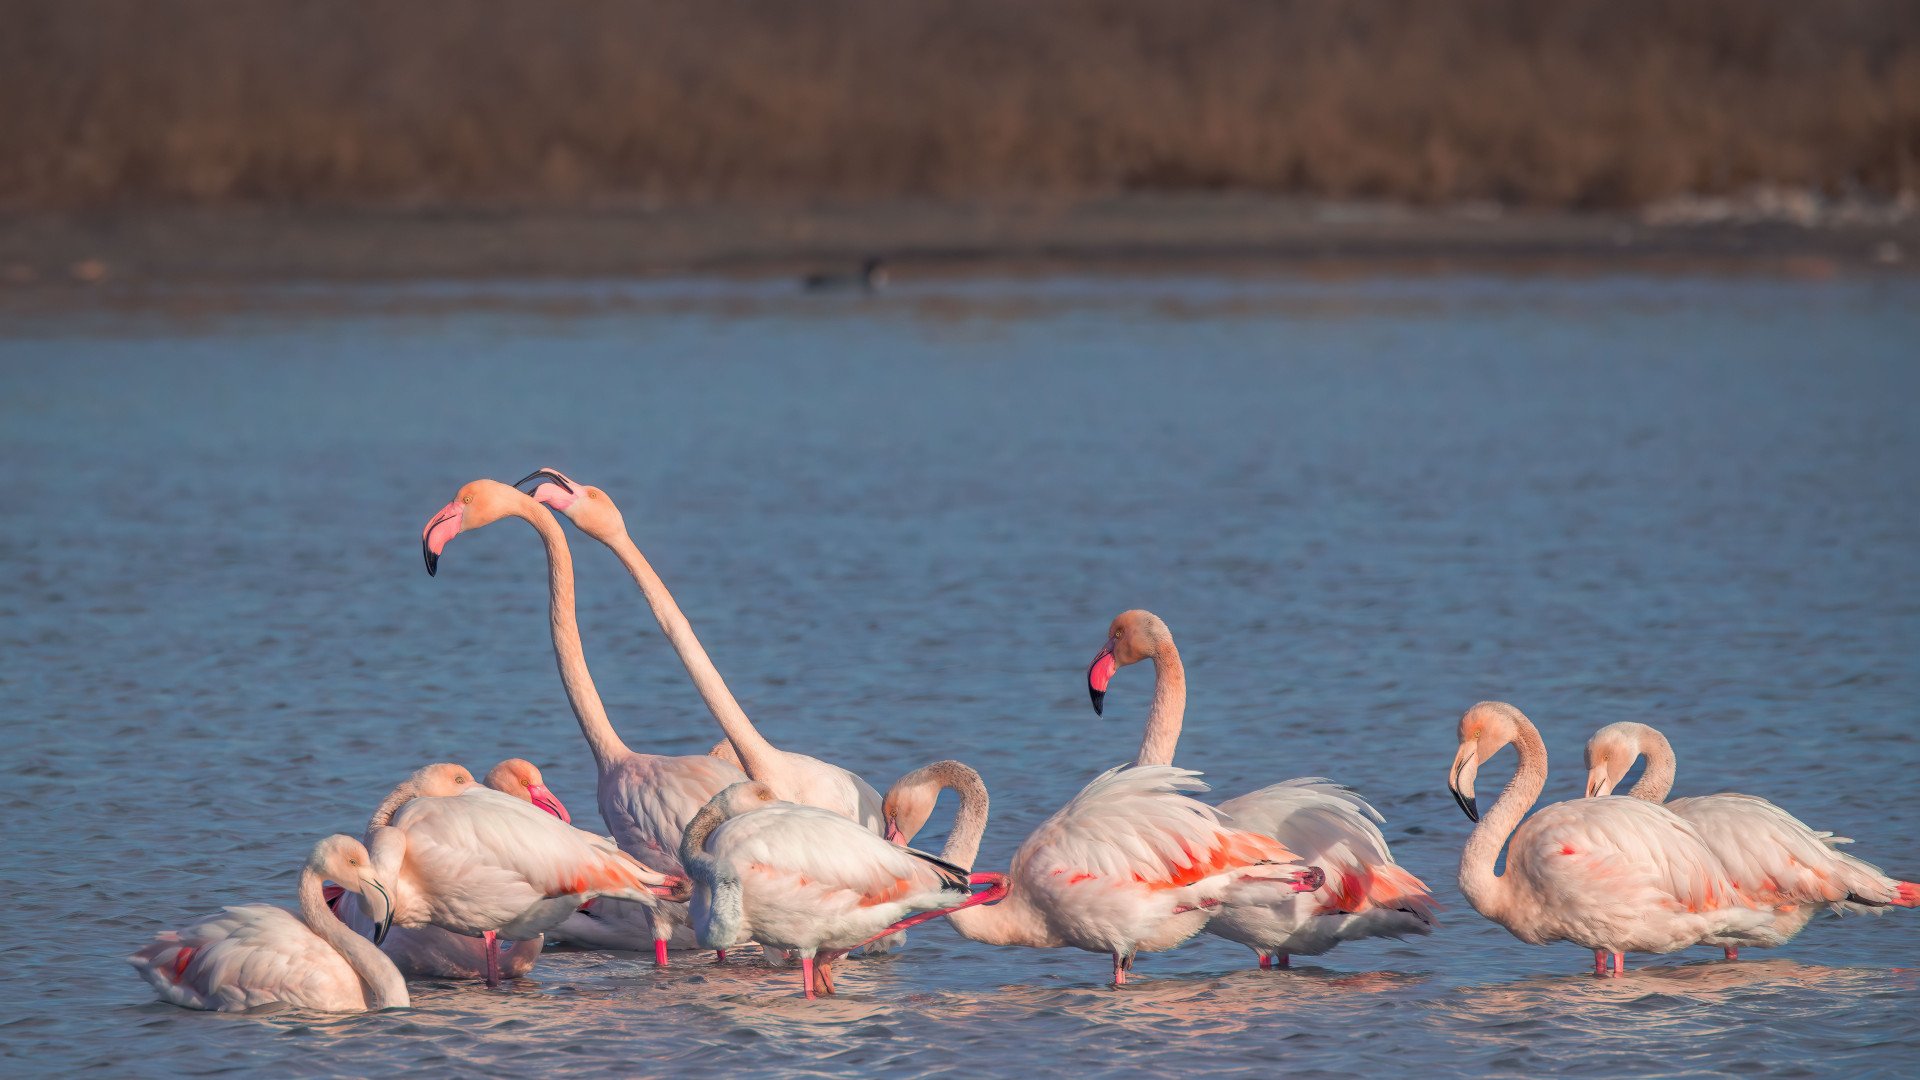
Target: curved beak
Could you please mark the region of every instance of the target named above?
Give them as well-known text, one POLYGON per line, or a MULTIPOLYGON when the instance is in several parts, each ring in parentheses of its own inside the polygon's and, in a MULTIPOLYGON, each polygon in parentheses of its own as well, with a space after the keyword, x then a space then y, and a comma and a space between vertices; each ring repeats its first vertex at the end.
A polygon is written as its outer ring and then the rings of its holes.
POLYGON ((1585 796, 1590 798, 1611 795, 1615 782, 1605 764, 1595 766, 1590 770, 1586 787, 1585 796))
POLYGON ((675 875, 665 875, 665 880, 662 884, 648 887, 655 894, 665 899, 676 902, 686 902, 691 898, 692 884, 690 879, 675 875))
POLYGON ((534 805, 566 823, 571 823, 570 815, 560 800, 543 784, 535 784, 528 787, 529 799, 534 805))
POLYGON ((1474 781, 1477 774, 1477 755, 1474 744, 1470 742, 1461 744, 1457 753, 1450 775, 1449 788, 1461 809, 1471 821, 1477 823, 1480 819, 1474 791, 1474 781))
POLYGON ((426 569, 430 576, 436 575, 438 559, 445 546, 461 529, 461 504, 456 500, 450 502, 433 516, 422 531, 422 548, 426 569))
POLYGON ((543 467, 534 471, 513 485, 517 488, 522 488, 531 481, 540 479, 557 484, 569 494, 575 494, 576 490, 571 481, 556 469, 543 467))
POLYGON ((898 846, 905 846, 907 839, 899 828, 896 819, 889 815, 885 820, 884 838, 888 843, 898 846))
POLYGON ((378 946, 383 943, 391 930, 394 917, 394 908, 390 897, 384 888, 378 881, 367 879, 366 883, 379 893, 383 902, 383 915, 375 927, 372 941, 378 946))
POLYGON ((1117 669, 1117 661, 1113 654, 1113 646, 1110 641, 1094 659, 1087 673, 1087 684, 1093 708, 1097 715, 1103 715, 1103 704, 1110 681, 1117 669))

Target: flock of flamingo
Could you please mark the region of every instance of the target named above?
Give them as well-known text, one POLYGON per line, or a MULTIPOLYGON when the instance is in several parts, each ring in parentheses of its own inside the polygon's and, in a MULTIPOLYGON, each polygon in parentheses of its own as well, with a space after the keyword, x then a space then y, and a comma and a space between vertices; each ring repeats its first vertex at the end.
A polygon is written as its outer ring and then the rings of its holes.
MULTIPOLYGON (((1086 676, 1096 712, 1119 668, 1150 660, 1155 678, 1146 732, 1134 762, 1100 773, 1024 841, 1004 874, 972 870, 988 822, 988 790, 979 772, 956 760, 935 761, 899 779, 884 797, 852 771, 773 745, 746 717, 604 491, 543 468, 514 486, 483 479, 468 484, 426 524, 421 541, 430 575, 453 537, 513 516, 532 524, 546 548, 551 636, 563 687, 597 767, 599 808, 610 837, 579 828, 528 761, 505 760, 480 783, 457 764, 420 768, 378 805, 362 838, 334 834, 315 845, 297 881, 298 910, 244 904, 157 937, 129 960, 165 1002, 233 1012, 275 1002, 325 1011, 356 1011, 408 1006, 407 978, 517 978, 531 969, 549 938, 588 948, 647 950, 664 966, 672 949, 761 949, 774 965, 798 964, 806 997, 835 993, 835 964, 852 951, 891 949, 910 925, 944 916, 963 937, 993 945, 1081 949, 1111 957, 1113 985, 1126 984, 1137 953, 1172 949, 1203 931, 1249 946, 1265 969, 1363 937, 1425 935, 1435 927, 1435 901, 1423 882, 1394 861, 1373 807, 1351 789, 1319 777, 1288 780, 1209 806, 1197 772, 1173 766, 1186 700, 1185 673, 1166 623, 1139 609, 1118 615, 1086 676), (571 555, 556 513, 612 550, 630 573, 725 738, 709 755, 669 756, 632 751, 612 726, 582 654, 571 555), (953 825, 938 856, 909 847, 946 790, 959 798, 953 825)), ((1475 827, 1460 857, 1459 887, 1476 910, 1528 943, 1571 942, 1594 952, 1595 975, 1623 973, 1625 952, 1668 953, 1700 944, 1736 950, 1782 944, 1822 910, 1857 912, 1920 904, 1920 890, 1836 849, 1849 840, 1812 829, 1767 800, 1733 793, 1666 801, 1676 768, 1668 740, 1643 723, 1610 724, 1588 742, 1586 797, 1532 809, 1546 783, 1547 758, 1539 730, 1513 705, 1483 701, 1462 717, 1448 786, 1475 827), (1475 797, 1476 770, 1511 743, 1520 761, 1511 782, 1482 817, 1475 797), (1611 791, 1643 754, 1649 766, 1625 797, 1611 791)))

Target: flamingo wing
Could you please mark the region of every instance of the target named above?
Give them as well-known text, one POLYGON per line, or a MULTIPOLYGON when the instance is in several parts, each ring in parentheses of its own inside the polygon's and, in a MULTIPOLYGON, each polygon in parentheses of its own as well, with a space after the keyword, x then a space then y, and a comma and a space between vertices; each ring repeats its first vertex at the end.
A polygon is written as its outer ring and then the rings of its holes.
POLYGON ((1550 892, 1572 893, 1580 902, 1608 902, 1621 905, 1649 905, 1690 912, 1706 912, 1747 906, 1746 899, 1694 827, 1662 806, 1623 796, 1609 796, 1555 803, 1537 811, 1516 833, 1508 854, 1509 873, 1521 872, 1550 892))
POLYGON ((677 853, 686 824, 716 793, 747 777, 736 765, 710 756, 635 755, 601 781, 600 794, 601 814, 620 848, 650 867, 665 873, 684 874, 677 853))
POLYGON ((843 816, 816 807, 781 803, 724 821, 709 840, 708 847, 743 869, 757 869, 853 896, 861 907, 901 901, 929 892, 952 893, 962 900, 968 895, 967 874, 932 856, 898 847, 843 816))
POLYGON ((164 932, 128 959, 163 999, 185 1007, 224 1011, 239 1011, 275 1002, 335 1011, 363 1010, 366 994, 351 966, 292 913, 275 905, 235 905, 180 930, 164 932))
POLYGON ((401 809, 392 822, 406 833, 409 876, 455 887, 470 894, 499 895, 505 903, 572 896, 608 895, 651 901, 655 894, 649 887, 664 884, 667 878, 619 849, 611 840, 574 827, 523 801, 479 786, 455 797, 414 799, 401 809))
POLYGON ((1773 803, 1753 796, 1727 793, 1669 801, 1667 808, 1694 825, 1736 884, 1755 901, 1774 905, 1833 904, 1857 898, 1872 904, 1887 904, 1896 897, 1898 885, 1876 867, 1834 849, 1851 840, 1813 829, 1773 803))
POLYGON ((1323 868, 1326 878, 1318 897, 1325 912, 1359 913, 1377 909, 1407 912, 1430 924, 1437 906, 1426 884, 1397 864, 1377 824, 1384 819, 1355 791, 1322 777, 1307 777, 1280 782, 1221 803, 1219 809, 1234 825, 1273 837, 1304 862, 1323 868))

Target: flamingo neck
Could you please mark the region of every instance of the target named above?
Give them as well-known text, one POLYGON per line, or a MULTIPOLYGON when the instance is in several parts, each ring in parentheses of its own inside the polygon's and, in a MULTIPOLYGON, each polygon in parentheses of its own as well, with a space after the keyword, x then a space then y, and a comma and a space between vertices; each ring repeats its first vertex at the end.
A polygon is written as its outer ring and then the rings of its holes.
POLYGON ((1642 776, 1628 793, 1630 797, 1658 804, 1664 802, 1674 786, 1677 769, 1677 761, 1669 741, 1662 733, 1650 727, 1644 727, 1640 733, 1639 752, 1645 756, 1646 764, 1642 776))
POLYGON ((949 863, 971 869, 978 855, 989 814, 989 796, 984 782, 977 772, 956 762, 944 762, 932 767, 932 777, 944 790, 952 790, 959 796, 960 804, 942 852, 942 858, 949 863))
POLYGON ((660 627, 691 678, 700 697, 733 746, 747 775, 754 780, 777 781, 785 763, 779 751, 757 731, 727 686, 670 592, 624 529, 605 541, 634 579, 660 627))
POLYGON ((1520 762, 1495 804, 1488 810, 1472 833, 1461 855, 1459 886, 1473 907, 1486 917, 1496 920, 1512 906, 1513 876, 1496 874, 1494 866, 1503 847, 1542 791, 1547 776, 1547 756, 1543 740, 1529 721, 1518 717, 1513 742, 1520 762))
POLYGON ((1135 765, 1172 765, 1182 725, 1187 693, 1183 666, 1179 653, 1170 636, 1164 636, 1152 657, 1154 668, 1154 688, 1147 723, 1135 765))
POLYGON ((394 1007, 405 1008, 411 1003, 404 979, 393 962, 368 940, 353 932, 326 904, 321 875, 310 866, 302 869, 298 884, 299 913, 303 921, 313 933, 342 956, 362 983, 368 1009, 374 1011, 394 1007))
POLYGON ((367 827, 367 834, 372 835, 375 830, 391 825, 391 820, 398 810, 417 795, 417 787, 410 778, 394 789, 373 812, 367 827))
POLYGON ((530 499, 527 506, 516 505, 511 512, 527 521, 541 537, 548 559, 550 632, 560 676, 571 707, 601 771, 632 753, 614 729, 585 661, 577 619, 573 565, 563 531, 549 512, 534 509, 530 499))

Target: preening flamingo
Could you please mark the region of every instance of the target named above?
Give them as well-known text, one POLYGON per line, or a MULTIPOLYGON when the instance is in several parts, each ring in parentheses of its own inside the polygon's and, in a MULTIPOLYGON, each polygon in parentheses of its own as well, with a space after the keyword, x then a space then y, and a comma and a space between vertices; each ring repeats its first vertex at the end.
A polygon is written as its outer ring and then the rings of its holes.
MULTIPOLYGON (((586 663, 576 618, 573 565, 564 533, 552 516, 520 490, 489 480, 477 480, 462 487, 453 500, 429 521, 421 537, 428 572, 433 575, 446 544, 459 533, 478 529, 508 516, 528 521, 544 543, 548 565, 550 631, 563 688, 596 762, 598 807, 609 832, 621 850, 666 873, 679 874, 678 848, 686 822, 720 790, 747 777, 738 767, 706 755, 673 756, 636 753, 624 743, 611 724, 586 663)), ((676 925, 685 924, 685 907, 673 904, 647 905, 656 963, 666 965, 668 944, 676 925)), ((617 900, 598 903, 595 908, 620 904, 617 900)))
POLYGON ((1773 913, 1753 907, 1692 825, 1658 805, 1625 797, 1582 799, 1548 805, 1521 822, 1539 795, 1547 777, 1547 754, 1538 730, 1517 708, 1502 702, 1480 702, 1467 711, 1458 725, 1459 744, 1448 785, 1468 818, 1478 823, 1461 854, 1459 885, 1474 909, 1530 944, 1569 941, 1594 951, 1596 974, 1606 974, 1605 954, 1612 953, 1612 974, 1622 974, 1625 951, 1668 953, 1729 934, 1748 932, 1770 921, 1773 913), (1483 819, 1473 790, 1478 767, 1510 743, 1520 758, 1515 774, 1483 819), (1504 874, 1494 873, 1501 846, 1508 847, 1504 874))
POLYGON ((653 615, 690 676, 699 695, 731 744, 732 754, 716 747, 715 755, 741 767, 748 777, 768 783, 782 801, 823 808, 856 821, 878 833, 880 829, 880 793, 851 771, 802 754, 777 749, 758 731, 735 699, 669 591, 630 537, 619 509, 601 488, 578 483, 556 470, 542 468, 521 481, 519 487, 540 479, 531 497, 567 517, 576 527, 612 550, 636 582, 653 615))
MULTIPOLYGON (((1199 933, 1227 895, 1263 891, 1284 895, 1320 889, 1325 879, 1317 867, 1302 868, 1296 856, 1271 837, 1233 827, 1217 811, 1185 793, 1208 790, 1195 772, 1168 766, 1117 767, 1100 775, 1029 836, 1014 855, 1007 875, 1005 898, 996 904, 955 911, 946 918, 964 937, 990 944, 1045 948, 1072 947, 1112 956, 1114 986, 1124 985, 1136 953, 1169 950, 1199 933)), ((971 866, 984 833, 988 802, 979 773, 957 761, 929 764, 897 781, 884 800, 891 832, 910 837, 926 821, 940 790, 956 790, 962 805, 942 857, 951 864, 971 866)))
POLYGON ((328 878, 361 895, 377 910, 389 912, 382 920, 382 933, 391 916, 384 884, 375 876, 368 850, 353 837, 338 835, 321 840, 313 849, 297 880, 298 915, 278 906, 254 904, 234 906, 178 931, 166 931, 127 959, 165 1001, 188 1008, 237 1012, 276 1001, 307 1009, 342 1012, 409 1007, 409 995, 401 972, 374 944, 354 933, 331 914, 323 895, 323 881, 328 878))
POLYGON ((1772 919, 1758 927, 1704 942, 1722 947, 1727 959, 1736 959, 1740 946, 1773 947, 1791 938, 1819 911, 1881 914, 1890 906, 1920 906, 1920 885, 1891 878, 1877 867, 1834 849, 1853 840, 1813 829, 1783 809, 1763 799, 1742 794, 1724 793, 1665 801, 1674 783, 1677 761, 1667 737, 1647 724, 1621 721, 1602 728, 1587 742, 1588 797, 1607 796, 1644 753, 1648 765, 1628 797, 1664 806, 1693 825, 1744 895, 1774 912, 1772 919))
MULTIPOLYGON (((476 938, 429 926, 392 928, 379 946, 406 978, 485 978, 492 969, 496 978, 517 979, 531 971, 544 947, 544 936, 502 943, 491 934, 476 938)), ((524 759, 514 758, 497 763, 484 780, 487 787, 528 802, 566 823, 571 818, 561 801, 547 788, 537 767, 524 759)), ((338 917, 361 936, 371 936, 376 922, 354 894, 334 885, 326 893, 338 917)), ((383 806, 372 827, 386 826, 396 808, 383 806)))
MULTIPOLYGON (((475 937, 493 933, 510 940, 527 940, 561 923, 584 902, 602 895, 651 903, 657 895, 683 901, 687 894, 685 880, 659 873, 619 849, 609 839, 575 828, 524 801, 478 785, 458 765, 442 764, 422 768, 399 787, 376 814, 368 842, 377 869, 393 896, 395 926, 432 926, 475 937), (379 825, 381 815, 390 815, 390 824, 379 825)), ((497 981, 497 950, 487 949, 489 985, 497 981)))
MULTIPOLYGON (((1343 940, 1431 933, 1436 903, 1424 883, 1396 863, 1377 824, 1384 819, 1354 791, 1319 776, 1283 781, 1223 802, 1218 807, 1236 826, 1271 836, 1303 862, 1322 868, 1326 883, 1313 893, 1275 897, 1270 890, 1259 890, 1258 898, 1229 893, 1223 906, 1206 925, 1207 932, 1251 947, 1263 968, 1288 966, 1290 955, 1322 955, 1343 940)), ((1139 765, 1171 765, 1183 723, 1186 695, 1184 668, 1169 628, 1157 615, 1136 608, 1116 617, 1087 675, 1095 713, 1102 713, 1105 696, 1116 670, 1147 659, 1154 664, 1154 688, 1144 735, 1135 763, 1139 765)))
POLYGON ((925 854, 898 847, 832 812, 779 800, 769 784, 749 780, 720 792, 689 824, 683 838, 681 860, 696 884, 690 914, 702 946, 725 948, 751 940, 799 955, 807 998, 835 992, 832 964, 840 955, 894 929, 899 921, 917 913, 956 907, 970 899, 968 871, 925 854))

